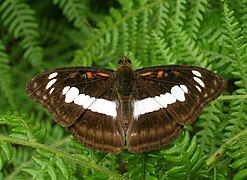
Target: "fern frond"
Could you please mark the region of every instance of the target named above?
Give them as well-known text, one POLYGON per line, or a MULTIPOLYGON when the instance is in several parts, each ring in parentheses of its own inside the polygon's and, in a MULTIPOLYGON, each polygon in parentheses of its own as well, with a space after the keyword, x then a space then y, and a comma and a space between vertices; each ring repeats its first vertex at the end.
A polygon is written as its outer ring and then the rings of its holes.
MULTIPOLYGON (((0 80, 0 88, 3 94, 2 95, 2 103, 4 95, 8 101, 8 102, 13 109, 15 109, 15 104, 13 98, 13 83, 12 78, 13 80, 10 64, 10 60, 8 55, 5 49, 6 49, 1 40, 0 43, 0 75, 1 73, 0 80)), ((5 110, 1 108, 1 110, 0 111, 5 110)))
POLYGON ((64 65, 62 64, 67 65, 68 63, 65 64, 65 62, 71 61, 74 55, 75 48, 79 46, 83 46, 85 38, 81 35, 83 34, 89 38, 90 38, 90 34, 85 32, 85 31, 74 30, 70 27, 68 27, 66 23, 62 22, 57 22, 56 20, 52 19, 45 18, 41 18, 39 22, 40 26, 40 32, 42 39, 42 44, 46 44, 46 48, 44 50, 44 56, 46 60, 49 60, 49 63, 44 63, 44 69, 48 69, 54 66, 57 66, 57 62, 59 62, 60 66, 64 65), (55 63, 52 66, 51 63, 55 63))
POLYGON ((164 41, 166 40, 159 35, 159 34, 154 31, 152 31, 151 34, 151 38, 152 38, 150 47, 152 47, 149 49, 150 53, 150 58, 154 60, 155 64, 176 64, 176 58, 173 53, 167 42, 164 41))
POLYGON ((165 179, 194 179, 195 177, 200 178, 198 177, 204 178, 208 176, 206 175, 205 174, 205 170, 201 169, 206 159, 206 157, 201 155, 201 145, 197 144, 197 139, 195 135, 190 141, 190 136, 188 131, 185 131, 180 136, 175 143, 175 145, 169 149, 161 151, 166 161, 163 166, 163 170, 161 170, 165 173, 161 176, 165 179))
POLYGON ((3 2, 3 3, 0 7, 1 18, 4 26, 8 27, 8 32, 9 30, 10 34, 13 34, 16 39, 21 38, 22 39, 20 44, 23 49, 25 50, 24 54, 24 58, 28 60, 32 65, 40 69, 40 65, 43 58, 43 50, 41 46, 40 45, 38 27, 37 21, 35 17, 35 13, 33 9, 25 2, 21 0, 7 0, 3 2))
MULTIPOLYGON (((238 68, 241 67, 241 69, 246 70, 245 66, 243 63, 244 59, 245 61, 246 55, 245 51, 246 49, 246 43, 242 34, 241 33, 241 29, 238 23, 233 14, 234 12, 230 10, 229 9, 227 3, 224 3, 224 22, 225 32, 224 30, 225 35, 224 39, 226 43, 226 47, 228 48, 230 53, 229 56, 236 62, 233 64, 237 66, 234 68, 238 68)), ((246 72, 239 71, 241 72, 240 76, 242 76, 247 73, 246 72)), ((247 88, 247 84, 245 88, 246 90, 247 88)))
MULTIPOLYGON (((208 61, 212 68, 212 70, 217 70, 217 72, 221 72, 222 76, 226 77, 230 75, 232 71, 232 69, 230 65, 231 63, 231 59, 228 55, 228 53, 227 49, 222 46, 223 43, 219 43, 216 38, 216 41, 214 42, 208 42, 207 40, 203 40, 199 45, 208 61)), ((222 34, 219 36, 223 36, 222 34)))
POLYGON ((169 3, 167 2, 163 2, 165 3, 160 3, 159 7, 158 8, 160 9, 156 10, 156 12, 154 9, 154 13, 156 13, 157 10, 159 17, 158 15, 157 23, 156 21, 155 25, 157 30, 157 32, 159 36, 163 36, 165 34, 169 18, 170 8, 171 8, 169 3))
MULTIPOLYGON (((224 34, 225 32, 225 38, 226 46, 228 49, 230 53, 229 55, 232 59, 232 63, 231 65, 233 70, 232 73, 235 77, 239 78, 235 83, 235 85, 239 88, 234 92, 237 94, 247 94, 247 76, 246 78, 247 71, 247 67, 246 62, 247 58, 246 53, 246 49, 247 43, 244 41, 243 36, 241 33, 241 29, 239 26, 239 24, 235 18, 232 11, 229 10, 227 3, 224 3, 224 13, 225 29, 224 34)), ((232 112, 233 119, 237 119, 240 121, 234 121, 237 123, 236 125, 242 121, 242 123, 246 125, 246 121, 244 120, 247 115, 245 108, 247 105, 247 100, 245 99, 238 99, 240 100, 232 101, 231 104, 230 104, 232 112), (241 118, 243 117, 244 119, 241 118)), ((237 132, 233 132, 234 135, 237 132)))
POLYGON ((135 54, 136 49, 137 45, 137 41, 138 35, 137 31, 138 27, 138 17, 136 16, 134 16, 130 18, 129 23, 130 24, 132 25, 127 27, 129 28, 127 29, 130 29, 128 42, 129 42, 130 46, 130 50, 135 52, 133 53, 135 54), (134 39, 130 41, 129 40, 131 39, 134 39))
MULTIPOLYGON (((233 179, 245 179, 246 177, 246 170, 245 172, 246 166, 246 158, 247 134, 247 128, 239 133, 234 136, 233 136, 226 141, 211 157, 207 159, 206 164, 209 166, 218 161, 223 155, 227 154, 229 158, 225 158, 225 161, 229 162, 233 162, 229 165, 234 169, 239 169, 235 175, 230 175, 234 177, 233 179), (236 160, 234 161, 231 160, 236 160)), ((215 173, 219 174, 217 171, 221 172, 220 171, 228 166, 228 164, 222 163, 218 169, 215 169, 216 171, 215 173)))
POLYGON ((198 38, 197 37, 197 34, 201 25, 200 22, 201 21, 203 20, 203 14, 205 11, 208 1, 206 0, 198 0, 196 1, 191 1, 191 13, 189 13, 188 21, 186 25, 188 26, 188 32, 190 36, 194 39, 198 38))
MULTIPOLYGON (((149 21, 150 17, 151 9, 148 9, 138 14, 138 19, 137 34, 138 34, 137 39, 136 53, 138 54, 138 58, 142 60, 144 62, 148 62, 149 65, 150 61, 150 60, 148 56, 148 49, 150 41, 148 40, 149 36, 145 33, 148 28, 148 27, 150 20, 149 21)), ((143 2, 142 6, 146 5, 143 2)))
POLYGON ((207 60, 208 59, 204 59, 204 55, 196 44, 196 43, 181 27, 176 24, 171 19, 170 23, 173 30, 173 34, 172 38, 174 39, 176 43, 176 47, 178 50, 179 51, 177 57, 178 57, 178 61, 184 62, 185 61, 190 64, 200 64, 201 67, 206 67, 208 63, 207 60))
POLYGON ((11 145, 7 142, 2 141, 1 143, 0 141, 0 170, 2 170, 5 165, 6 161, 12 160, 11 159, 13 155, 13 151, 11 145))
POLYGON ((12 137, 19 139, 33 141, 39 141, 43 139, 46 133, 46 130, 41 128, 41 124, 33 118, 27 119, 25 115, 20 116, 18 113, 15 113, 11 115, 1 115, 0 118, 0 124, 4 124, 11 128, 11 132, 12 131, 9 136, 12 137))
POLYGON ((214 152, 218 145, 217 138, 218 140, 217 135, 218 134, 220 130, 219 127, 221 127, 220 124, 223 123, 220 117, 220 116, 222 113, 223 103, 217 102, 212 102, 214 103, 210 103, 210 105, 206 107, 200 115, 199 117, 199 121, 196 124, 201 130, 196 133, 196 134, 198 137, 198 141, 201 145, 202 149, 202 152, 204 155, 213 153, 214 152))
POLYGON ((32 168, 34 167, 26 168, 24 168, 21 170, 31 175, 33 179, 35 179, 39 178, 44 179, 48 177, 50 177, 50 179, 62 179, 60 178, 68 179, 70 178, 70 174, 71 174, 69 171, 68 166, 62 158, 57 157, 52 154, 41 150, 37 150, 38 154, 42 157, 37 157, 37 156, 32 158, 34 162, 38 165, 37 169, 32 168))
POLYGON ((71 1, 63 0, 53 0, 53 3, 58 5, 62 10, 64 15, 66 16, 69 21, 73 22, 73 23, 75 27, 80 29, 83 27, 82 18, 86 18, 85 17, 87 10, 88 4, 89 6, 88 1, 70 0, 71 1))
POLYGON ((20 177, 23 175, 22 172, 22 168, 24 168, 28 166, 32 166, 32 160, 30 160, 30 157, 33 155, 29 148, 25 148, 22 146, 16 146, 10 145, 10 146, 12 149, 13 154, 11 159, 6 162, 6 166, 7 166, 11 167, 7 169, 8 170, 4 172, 4 179, 9 180, 15 179, 16 177, 20 177))
POLYGON ((173 7, 172 10, 172 14, 174 14, 173 17, 175 23, 181 26, 185 25, 184 24, 184 22, 183 22, 186 18, 185 12, 186 8, 185 5, 186 7, 187 1, 185 0, 175 0, 177 1, 172 1, 173 4, 170 6, 173 7))
POLYGON ((157 173, 155 169, 158 163, 158 158, 157 151, 155 154, 155 152, 153 153, 145 153, 138 155, 129 155, 125 160, 129 162, 128 165, 129 172, 125 173, 125 176, 129 177, 132 179, 154 179, 154 180, 158 179, 157 175, 155 178, 155 174, 157 173))
POLYGON ((239 9, 241 13, 240 19, 242 23, 241 23, 242 33, 246 40, 247 36, 246 37, 247 29, 247 12, 246 5, 247 7, 247 2, 246 0, 242 0, 241 3, 240 9, 239 9))
MULTIPOLYGON (((240 177, 247 177, 247 174, 241 171, 247 167, 246 158, 247 154, 246 151, 242 151, 243 149, 247 149, 246 133, 247 121, 247 99, 238 99, 230 101, 229 106, 229 112, 230 116, 227 119, 224 129, 224 134, 227 142, 224 147, 219 149, 216 153, 219 153, 216 155, 219 159, 223 154, 227 154, 228 161, 231 161, 230 167, 237 171, 231 175, 235 178, 240 177)), ((241 29, 238 22, 234 16, 234 12, 229 9, 228 5, 225 1, 223 7, 224 32, 225 36, 224 35, 225 46, 228 50, 231 61, 232 74, 239 79, 235 80, 236 89, 233 94, 241 94, 239 95, 247 94, 247 81, 246 72, 247 74, 246 65, 246 58, 247 60, 246 51, 246 46, 247 44, 243 37, 241 33, 241 29)))

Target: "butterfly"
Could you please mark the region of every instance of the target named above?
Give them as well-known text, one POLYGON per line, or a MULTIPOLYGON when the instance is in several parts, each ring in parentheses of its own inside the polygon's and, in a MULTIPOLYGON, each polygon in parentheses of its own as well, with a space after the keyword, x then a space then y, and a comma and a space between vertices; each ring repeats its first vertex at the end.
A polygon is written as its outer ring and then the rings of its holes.
POLYGON ((226 81, 218 75, 208 70, 198 67, 182 65, 173 65, 149 67, 135 70, 132 69, 130 60, 123 55, 118 62, 118 67, 116 71, 97 67, 84 67, 76 66, 59 68, 47 71, 36 76, 26 83, 25 89, 28 95, 47 109, 51 113, 58 124, 69 129, 75 139, 84 145, 98 151, 116 154, 122 152, 126 143, 128 150, 133 153, 139 153, 154 150, 168 144, 177 137, 183 126, 193 123, 203 108, 210 102, 215 99, 223 92, 226 87, 226 81))

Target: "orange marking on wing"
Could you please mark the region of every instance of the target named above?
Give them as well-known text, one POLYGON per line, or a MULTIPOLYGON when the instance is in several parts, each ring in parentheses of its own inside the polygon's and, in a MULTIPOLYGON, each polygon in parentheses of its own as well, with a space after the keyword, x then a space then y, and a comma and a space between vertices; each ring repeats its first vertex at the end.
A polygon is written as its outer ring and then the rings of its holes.
POLYGON ((159 78, 163 77, 164 71, 160 70, 162 71, 158 71, 157 74, 158 79, 159 78))
POLYGON ((111 76, 110 75, 105 73, 99 72, 95 73, 100 76, 107 77, 111 76))
POLYGON ((87 78, 89 78, 89 79, 93 77, 92 72, 88 72, 90 71, 86 72, 87 78))
POLYGON ((149 71, 151 72, 147 72, 139 75, 143 76, 148 76, 153 74, 155 72, 149 71))

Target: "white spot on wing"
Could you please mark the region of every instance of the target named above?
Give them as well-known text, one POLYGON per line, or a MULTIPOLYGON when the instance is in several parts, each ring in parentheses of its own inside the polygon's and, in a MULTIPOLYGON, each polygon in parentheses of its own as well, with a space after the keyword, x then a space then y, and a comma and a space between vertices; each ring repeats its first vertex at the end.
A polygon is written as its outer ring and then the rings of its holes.
POLYGON ((50 74, 48 78, 48 79, 52 79, 58 75, 58 74, 59 73, 55 72, 51 74, 50 74))
POLYGON ((205 87, 205 85, 201 79, 197 77, 194 77, 194 79, 201 87, 205 87))
POLYGON ((134 117, 138 117, 139 115, 151 112, 156 111, 163 107, 163 106, 160 105, 155 99, 156 98, 147 98, 145 99, 139 100, 134 102, 134 117))
POLYGON ((81 94, 80 94, 74 99, 74 103, 83 107, 84 109, 88 109, 94 112, 95 112, 107 115, 116 118, 117 114, 116 108, 116 104, 114 101, 110 101, 105 99, 100 98, 98 99, 94 97, 90 97, 89 95, 81 94))
POLYGON ((50 94, 54 91, 54 87, 50 90, 49 94, 50 94))
POLYGON ((170 93, 165 93, 165 95, 161 94, 160 96, 166 103, 167 104, 172 104, 176 102, 176 98, 170 93))
POLYGON ((67 92, 65 95, 65 101, 66 103, 70 103, 74 101, 77 97, 79 94, 79 90, 75 87, 71 87, 67 92))
POLYGON ((192 73, 198 77, 201 77, 202 76, 200 72, 196 70, 192 70, 192 73))
POLYGON ((167 108, 168 105, 173 104, 178 100, 179 101, 185 101, 185 93, 188 93, 188 88, 184 85, 179 85, 181 86, 176 85, 171 88, 171 93, 168 92, 159 96, 151 97, 140 100, 138 100, 134 101, 134 106, 133 104, 134 110, 133 115, 135 119, 138 119, 139 116, 144 114, 156 111, 162 108, 167 108))
POLYGON ((178 86, 177 85, 173 87, 172 86, 171 92, 174 97, 179 101, 185 101, 184 91, 178 86))
MULTIPOLYGON (((133 115, 135 119, 138 119, 138 116, 148 113, 156 111, 162 108, 166 108, 169 104, 172 104, 176 102, 176 99, 174 95, 170 93, 167 93, 163 94, 159 95, 161 96, 156 96, 151 98, 147 98, 140 100, 135 101, 134 104, 134 110, 133 115)), ((180 90, 181 91, 184 93, 179 87, 178 87, 180 90)))
POLYGON ((85 102, 87 102, 90 98, 90 96, 83 94, 79 94, 75 100, 74 101, 75 104, 83 106, 81 105, 85 104, 85 102))
POLYGON ((46 89, 49 89, 57 80, 58 79, 54 79, 50 80, 47 84, 46 89))
POLYGON ((65 95, 70 88, 70 86, 66 86, 62 91, 62 94, 65 95))
POLYGON ((155 96, 155 98, 154 96, 155 100, 165 108, 167 107, 167 104, 165 100, 160 96, 155 96))
POLYGON ((188 93, 188 88, 184 85, 180 85, 180 88, 186 93, 188 93))
POLYGON ((116 107, 116 103, 115 102, 103 99, 96 99, 96 100, 89 108, 91 111, 96 112, 107 115, 111 116, 115 118, 117 115, 116 107))
POLYGON ((197 90, 201 92, 201 88, 200 87, 196 85, 197 90))
POLYGON ((91 98, 84 103, 83 106, 84 109, 91 109, 89 107, 93 104, 96 99, 93 97, 91 98))

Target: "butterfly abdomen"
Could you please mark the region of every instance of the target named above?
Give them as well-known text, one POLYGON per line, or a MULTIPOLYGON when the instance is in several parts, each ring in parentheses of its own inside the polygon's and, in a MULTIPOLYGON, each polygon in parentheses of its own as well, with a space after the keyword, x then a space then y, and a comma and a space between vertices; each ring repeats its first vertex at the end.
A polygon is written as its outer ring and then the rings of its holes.
POLYGON ((133 110, 132 103, 128 100, 124 101, 122 101, 120 102, 117 110, 117 114, 119 119, 118 119, 121 124, 122 127, 125 132, 127 132, 129 125, 133 117, 133 110))

